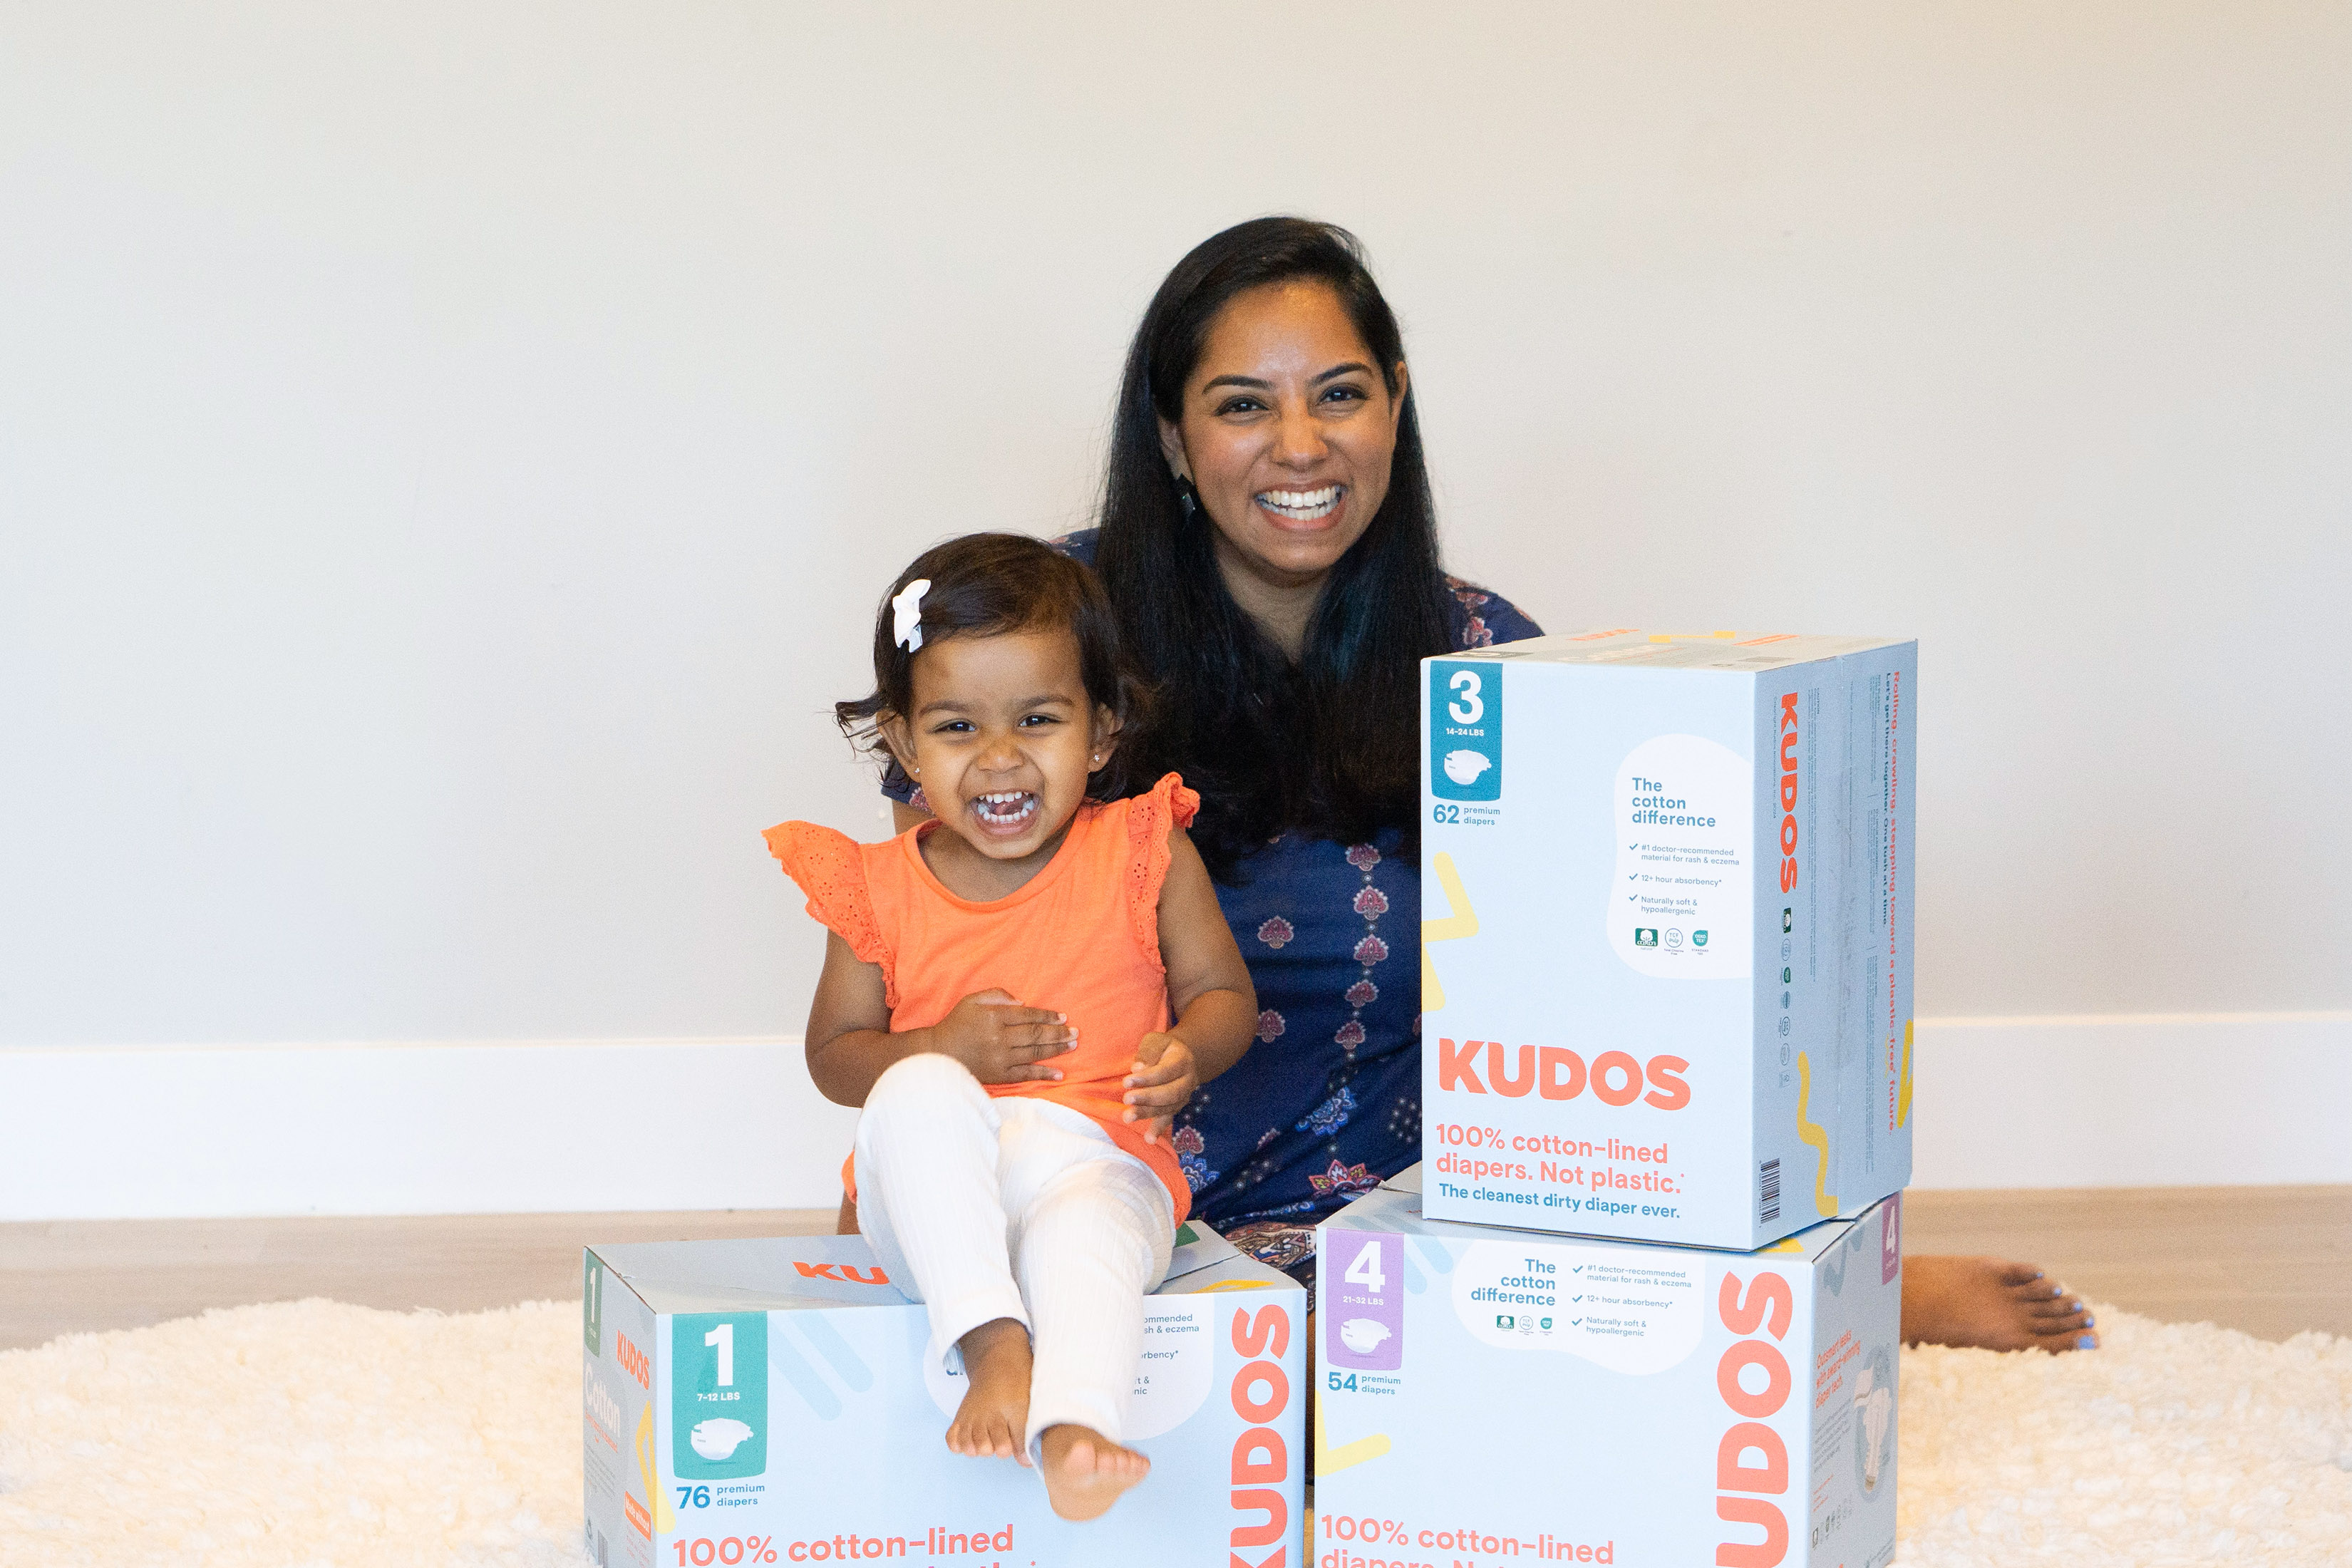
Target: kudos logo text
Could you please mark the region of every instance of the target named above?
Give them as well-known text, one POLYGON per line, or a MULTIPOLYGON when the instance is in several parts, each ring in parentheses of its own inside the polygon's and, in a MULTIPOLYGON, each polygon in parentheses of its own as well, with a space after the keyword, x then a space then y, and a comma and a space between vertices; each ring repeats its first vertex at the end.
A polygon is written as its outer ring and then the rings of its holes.
POLYGON ((1291 1330, 1286 1310, 1279 1305, 1259 1308, 1254 1318, 1245 1309, 1234 1311, 1231 1328, 1233 1349, 1249 1360, 1237 1370, 1231 1387, 1231 1406, 1250 1426, 1236 1438, 1231 1455, 1231 1506, 1237 1514, 1264 1516, 1235 1523, 1230 1533, 1229 1568, 1283 1568, 1286 1562, 1287 1509, 1284 1489, 1289 1471, 1286 1444, 1274 1424, 1286 1410, 1291 1392, 1286 1373, 1276 1358, 1286 1352, 1291 1330), (1237 1549, 1270 1547, 1275 1550, 1253 1562, 1237 1549))
POLYGON ((1727 1270, 1718 1295, 1718 1316, 1735 1335, 1755 1336, 1761 1328, 1771 1336, 1735 1338, 1719 1359, 1717 1378, 1719 1395, 1736 1419, 1719 1438, 1717 1464, 1718 1517, 1727 1523, 1762 1527, 1761 1542, 1724 1541, 1714 1553, 1717 1568, 1775 1568, 1785 1557, 1789 1535, 1786 1516, 1773 1499, 1787 1493, 1790 1461, 1782 1437, 1764 1422, 1782 1409, 1792 1389, 1790 1363, 1774 1342, 1786 1335, 1793 1315, 1792 1291, 1786 1279, 1769 1272, 1757 1274, 1742 1293, 1742 1280, 1727 1270), (1750 1373, 1760 1375, 1761 1389, 1749 1390, 1750 1373), (1759 1463, 1747 1463, 1752 1453, 1759 1463))
POLYGON ((1678 1110, 1689 1105, 1692 1089, 1681 1075, 1688 1070, 1688 1060, 1673 1055, 1654 1055, 1643 1065, 1623 1051, 1604 1052, 1588 1064, 1575 1050, 1523 1044, 1517 1048, 1515 1065, 1500 1042, 1439 1038, 1439 1089, 1522 1099, 1532 1092, 1546 1100, 1572 1100, 1587 1089, 1606 1104, 1622 1107, 1639 1099, 1657 1110, 1678 1110), (1486 1080, 1479 1077, 1482 1047, 1486 1080))

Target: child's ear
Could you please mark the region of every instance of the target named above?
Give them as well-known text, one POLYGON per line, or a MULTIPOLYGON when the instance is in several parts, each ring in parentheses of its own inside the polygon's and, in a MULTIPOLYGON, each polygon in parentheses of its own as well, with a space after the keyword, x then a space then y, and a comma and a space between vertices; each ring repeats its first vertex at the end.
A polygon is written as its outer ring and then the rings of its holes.
POLYGON ((875 729, 901 768, 912 777, 918 774, 910 728, 902 716, 885 709, 875 716, 875 729))
POLYGON ((1109 763, 1116 750, 1122 726, 1117 716, 1105 705, 1098 704, 1095 707, 1090 741, 1089 773, 1097 773, 1109 763))

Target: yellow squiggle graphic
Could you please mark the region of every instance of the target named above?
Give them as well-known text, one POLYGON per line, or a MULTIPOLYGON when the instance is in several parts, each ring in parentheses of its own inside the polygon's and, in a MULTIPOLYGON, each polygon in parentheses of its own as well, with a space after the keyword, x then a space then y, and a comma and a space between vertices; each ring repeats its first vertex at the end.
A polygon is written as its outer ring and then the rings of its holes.
POLYGON ((667 1500, 666 1489, 661 1486, 656 1471, 652 1403, 649 1399, 643 1412, 635 1435, 635 1447, 656 1532, 675 1529, 677 1521, 674 1510, 667 1500))
POLYGON ((1825 1128, 1809 1119, 1810 1065, 1808 1053, 1801 1050, 1798 1054, 1800 1075, 1800 1098, 1797 1111, 1797 1127, 1801 1140, 1816 1149, 1820 1157, 1817 1167, 1815 1200, 1817 1209, 1823 1216, 1833 1216, 1839 1212, 1839 1200, 1826 1190, 1826 1176, 1830 1162, 1830 1142, 1825 1128))
POLYGON ((1440 920, 1424 919, 1422 923, 1422 1005, 1423 1013, 1434 1012, 1444 1006, 1444 994, 1438 980, 1429 949, 1429 943, 1474 936, 1480 926, 1450 855, 1440 851, 1432 857, 1432 865, 1453 912, 1440 920))
POLYGON ((1906 1018, 1904 1034, 1904 1047, 1901 1064, 1896 1109, 1898 1130, 1906 1123, 1913 1099, 1913 1051, 1915 1021, 1906 1018))
POLYGON ((1334 1447, 1326 1445, 1328 1426, 1324 1415, 1323 1390, 1318 1386, 1315 1392, 1315 1476, 1321 1477, 1388 1455, 1391 1447, 1391 1438, 1382 1433, 1334 1447))

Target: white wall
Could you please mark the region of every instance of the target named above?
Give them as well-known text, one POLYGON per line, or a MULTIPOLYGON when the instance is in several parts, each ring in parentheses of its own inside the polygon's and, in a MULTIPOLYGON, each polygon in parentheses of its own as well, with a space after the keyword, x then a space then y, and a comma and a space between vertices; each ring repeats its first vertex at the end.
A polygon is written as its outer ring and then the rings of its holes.
MULTIPOLYGON (((2336 5, 1257 7, 642 5, 104 6, 58 2, 0 11, 0 1101, 31 1105, 40 1063, 79 1047, 776 1037, 798 1028, 819 948, 755 830, 789 815, 867 829, 874 797, 823 716, 856 690, 872 601, 908 555, 944 532, 1083 522, 1121 347, 1158 276, 1195 239, 1244 215, 1301 209, 1354 226, 1405 319, 1454 558, 1559 628, 1598 622, 1909 630, 1924 641, 1919 1008, 1933 1016, 2342 1012, 2352 1005, 2352 836, 2343 818, 2352 580, 2352 13, 2336 5)), ((68 1180, 28 1175, 0 1193, 0 1215, 77 1212, 68 1180)), ((136 1076, 153 1056, 112 1049, 82 1066, 136 1076)))

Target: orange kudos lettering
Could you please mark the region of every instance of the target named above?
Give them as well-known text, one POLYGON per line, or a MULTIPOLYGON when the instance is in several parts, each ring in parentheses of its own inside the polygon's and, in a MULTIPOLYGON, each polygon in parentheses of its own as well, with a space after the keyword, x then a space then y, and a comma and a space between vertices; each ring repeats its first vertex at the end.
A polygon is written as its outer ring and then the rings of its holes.
POLYGON ((823 1278, 837 1281, 876 1285, 887 1284, 887 1276, 877 1264, 862 1273, 856 1266, 830 1263, 814 1265, 796 1259, 793 1266, 803 1278, 823 1278))
POLYGON ((1624 1051, 1606 1051, 1588 1063, 1575 1051, 1563 1047, 1520 1045, 1512 1058, 1500 1042, 1460 1041, 1439 1038, 1439 1089, 1523 1099, 1532 1092, 1548 1100, 1572 1100, 1588 1089, 1607 1105, 1623 1107, 1638 1099, 1659 1110, 1675 1110, 1688 1106, 1692 1090, 1682 1075, 1689 1069, 1688 1060, 1673 1055, 1656 1055, 1641 1064, 1624 1051), (1479 1077, 1482 1047, 1486 1079, 1479 1077))
POLYGON ((624 1490, 623 1498, 625 1512, 629 1523, 650 1541, 653 1533, 651 1519, 646 1509, 633 1495, 624 1490))
POLYGON ((1779 803, 1784 814, 1778 831, 1781 858, 1779 887, 1784 894, 1796 888, 1800 870, 1796 858, 1799 832, 1796 812, 1800 785, 1798 753, 1798 694, 1793 692, 1781 696, 1779 715, 1779 749, 1780 762, 1779 803))
POLYGON ((645 1352, 632 1342, 625 1334, 617 1334, 615 1355, 622 1369, 649 1391, 650 1385, 650 1363, 645 1352))
POLYGON ((1283 1568, 1286 1562, 1287 1507, 1282 1486, 1288 1479, 1289 1465, 1286 1441, 1272 1424, 1286 1410, 1291 1392, 1286 1373, 1275 1357, 1285 1353, 1291 1332, 1286 1308, 1270 1304, 1253 1315, 1245 1309, 1234 1311, 1230 1331, 1234 1351, 1250 1359, 1236 1373, 1230 1390, 1233 1408, 1250 1426, 1236 1438, 1232 1452, 1232 1508, 1237 1514, 1264 1516, 1234 1523, 1229 1537, 1234 1549, 1274 1547, 1272 1552, 1255 1562, 1231 1551, 1228 1568, 1283 1568))
POLYGON ((1793 1318, 1793 1298, 1788 1280, 1777 1274, 1762 1271, 1746 1284, 1727 1270, 1717 1297, 1718 1318, 1734 1335, 1756 1336, 1760 1329, 1771 1336, 1736 1338, 1724 1351, 1716 1373, 1718 1393, 1733 1419, 1720 1437, 1717 1457, 1718 1518, 1728 1524, 1762 1527, 1761 1542, 1724 1541, 1714 1554, 1718 1568, 1775 1568, 1785 1557, 1789 1536, 1787 1520, 1780 1505, 1770 1500, 1787 1493, 1790 1463, 1783 1438, 1764 1422, 1785 1405, 1794 1382, 1787 1360, 1774 1342, 1785 1336, 1793 1318), (1762 1373, 1762 1388, 1751 1392, 1742 1377, 1752 1367, 1762 1373))

